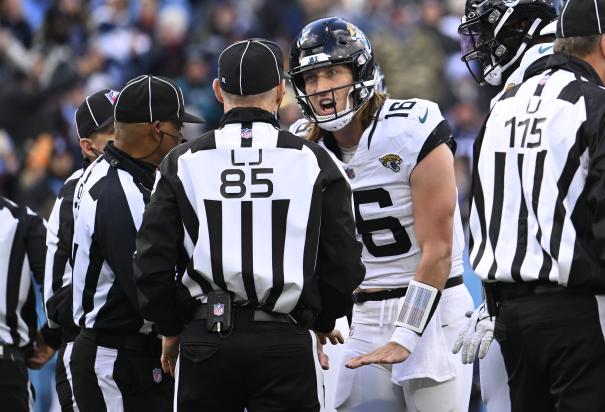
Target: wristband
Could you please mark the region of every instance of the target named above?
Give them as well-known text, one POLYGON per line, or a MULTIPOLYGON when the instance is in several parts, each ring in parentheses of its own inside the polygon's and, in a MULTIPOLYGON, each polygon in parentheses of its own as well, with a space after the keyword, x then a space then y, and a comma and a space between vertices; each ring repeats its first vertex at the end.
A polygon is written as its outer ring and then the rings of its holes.
POLYGON ((421 336, 435 311, 440 299, 441 293, 438 289, 430 285, 413 280, 411 280, 409 285, 401 308, 395 322, 395 326, 411 330, 421 336))

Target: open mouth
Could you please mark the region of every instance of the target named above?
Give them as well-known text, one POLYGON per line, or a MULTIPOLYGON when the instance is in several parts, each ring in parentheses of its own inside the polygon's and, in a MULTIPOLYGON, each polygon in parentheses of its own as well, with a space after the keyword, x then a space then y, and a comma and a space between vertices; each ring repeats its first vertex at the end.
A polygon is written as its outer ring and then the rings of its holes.
POLYGON ((319 108, 321 113, 319 114, 324 115, 332 114, 336 113, 336 103, 334 99, 328 98, 323 98, 319 100, 319 108))

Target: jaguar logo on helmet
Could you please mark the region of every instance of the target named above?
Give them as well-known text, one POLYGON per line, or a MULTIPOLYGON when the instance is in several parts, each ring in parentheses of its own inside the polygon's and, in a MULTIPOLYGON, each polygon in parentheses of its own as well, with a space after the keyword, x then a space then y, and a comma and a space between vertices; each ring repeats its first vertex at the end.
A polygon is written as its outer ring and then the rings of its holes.
POLYGON ((401 170, 400 165, 402 161, 401 157, 395 154, 388 154, 378 159, 384 167, 388 168, 394 172, 396 173, 400 171, 401 170))

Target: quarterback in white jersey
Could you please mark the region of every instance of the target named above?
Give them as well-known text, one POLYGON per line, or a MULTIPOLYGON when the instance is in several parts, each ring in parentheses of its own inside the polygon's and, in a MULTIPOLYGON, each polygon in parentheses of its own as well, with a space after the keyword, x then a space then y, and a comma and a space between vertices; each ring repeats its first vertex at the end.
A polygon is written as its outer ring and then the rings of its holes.
MULTIPOLYGON (((463 21, 459 28, 463 57, 471 73, 480 84, 489 84, 503 87, 492 100, 490 108, 498 101, 505 92, 524 81, 525 73, 529 68, 545 64, 547 57, 553 53, 553 42, 556 29, 556 17, 560 7, 560 0, 521 0, 513 4, 505 0, 496 0, 489 2, 481 0, 467 0, 463 21), (480 64, 474 66, 470 63, 475 60, 480 60, 480 64), (506 41, 506 49, 500 48, 506 41)), ((493 339, 494 323, 484 303, 474 311, 465 333, 461 334, 454 347, 455 352, 461 351, 462 363, 472 363, 478 354, 482 397, 486 404, 489 412, 509 412, 511 408, 508 379, 501 350, 497 341, 493 339)), ((471 219, 476 218, 476 214, 471 210, 471 219)))
POLYGON ((366 268, 366 278, 355 293, 351 329, 348 341, 341 350, 334 406, 338 411, 467 411, 473 369, 457 361, 449 349, 466 324, 465 312, 472 309, 472 300, 461 279, 464 239, 456 199, 452 152, 455 146, 450 129, 435 103, 420 99, 394 100, 373 90, 377 78, 371 47, 365 35, 355 26, 339 17, 319 19, 305 26, 295 41, 290 54, 290 75, 305 117, 291 126, 290 131, 302 137, 316 141, 334 155, 349 178, 353 193, 358 238, 364 245, 362 257, 366 268))

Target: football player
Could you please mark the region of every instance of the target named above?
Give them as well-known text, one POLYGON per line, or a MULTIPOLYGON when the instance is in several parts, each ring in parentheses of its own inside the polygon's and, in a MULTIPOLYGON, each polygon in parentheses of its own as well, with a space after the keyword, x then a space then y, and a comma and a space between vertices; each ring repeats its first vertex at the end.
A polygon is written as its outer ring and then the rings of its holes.
POLYGON ((364 33, 356 26, 337 16, 315 21, 305 26, 295 40, 290 52, 290 76, 305 118, 292 125, 291 131, 318 143, 335 156, 349 178, 353 191, 358 238, 364 245, 362 258, 366 267, 366 278, 355 294, 350 338, 343 348, 342 364, 338 365, 335 407, 340 411, 467 411, 473 370, 455 358, 450 349, 458 335, 466 325, 465 312, 472 308, 472 300, 461 279, 464 241, 456 199, 453 158, 454 144, 450 127, 435 103, 420 99, 394 100, 376 90, 378 79, 372 48, 364 33))
MULTIPOLYGON (((556 29, 556 20, 560 7, 561 0, 494 0, 487 2, 483 0, 466 0, 465 15, 459 28, 463 56, 462 59, 477 82, 482 85, 502 86, 500 93, 492 100, 491 107, 497 102, 502 94, 523 81, 526 70, 537 65, 544 65, 549 55, 553 54, 553 45, 556 29)), ((484 303, 471 314, 467 330, 460 335, 453 348, 455 353, 461 352, 462 363, 471 364, 478 354, 479 360, 482 398, 486 404, 489 412, 507 412, 511 410, 511 405, 504 362, 499 344, 494 339, 494 323, 484 303)), ((471 262, 473 258, 471 233, 471 262)))

